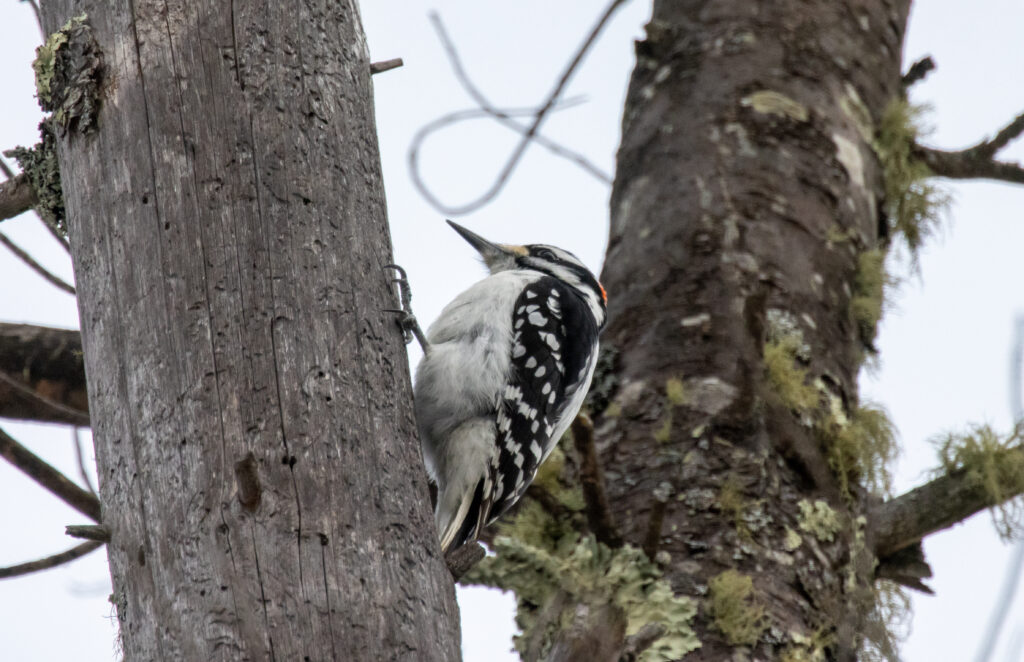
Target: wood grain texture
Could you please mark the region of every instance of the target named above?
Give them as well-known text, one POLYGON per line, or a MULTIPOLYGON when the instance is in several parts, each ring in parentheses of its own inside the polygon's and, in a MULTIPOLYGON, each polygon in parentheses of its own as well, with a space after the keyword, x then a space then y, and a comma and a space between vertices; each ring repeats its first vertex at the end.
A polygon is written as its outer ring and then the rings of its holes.
POLYGON ((104 91, 96 135, 68 134, 59 149, 70 227, 105 523, 111 532, 110 562, 126 660, 454 660, 459 658, 455 594, 436 541, 412 414, 407 361, 398 328, 382 308, 396 307, 380 266, 391 261, 366 47, 355 3, 72 2, 56 0, 42 6, 48 31, 85 12, 104 56, 104 91))

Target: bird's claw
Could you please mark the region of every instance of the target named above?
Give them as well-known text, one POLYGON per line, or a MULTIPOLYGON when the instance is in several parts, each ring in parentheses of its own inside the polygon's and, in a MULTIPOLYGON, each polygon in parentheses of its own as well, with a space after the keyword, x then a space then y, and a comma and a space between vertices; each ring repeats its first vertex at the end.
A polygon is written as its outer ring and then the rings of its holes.
POLYGON ((411 309, 411 302, 412 296, 411 289, 405 269, 397 264, 388 264, 381 267, 385 271, 391 269, 398 273, 398 277, 392 278, 390 282, 398 284, 398 291, 401 308, 397 309, 384 309, 385 312, 390 312, 399 315, 397 322, 402 330, 405 344, 410 344, 415 339, 419 341, 425 352, 428 348, 427 342, 418 322, 411 309))

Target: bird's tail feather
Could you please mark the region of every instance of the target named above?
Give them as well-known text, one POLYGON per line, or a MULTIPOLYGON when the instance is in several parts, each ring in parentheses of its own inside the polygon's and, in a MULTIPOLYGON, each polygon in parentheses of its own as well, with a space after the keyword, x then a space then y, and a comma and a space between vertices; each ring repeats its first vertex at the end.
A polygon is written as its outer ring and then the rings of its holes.
MULTIPOLYGON (((487 520, 491 503, 490 494, 492 493, 490 476, 486 476, 479 481, 475 490, 466 492, 462 497, 458 509, 454 510, 444 522, 438 519, 437 524, 443 552, 445 553, 471 540, 476 539, 487 520)), ((443 513, 438 511, 437 518, 443 517, 443 513)), ((443 499, 438 501, 443 504, 443 499)))

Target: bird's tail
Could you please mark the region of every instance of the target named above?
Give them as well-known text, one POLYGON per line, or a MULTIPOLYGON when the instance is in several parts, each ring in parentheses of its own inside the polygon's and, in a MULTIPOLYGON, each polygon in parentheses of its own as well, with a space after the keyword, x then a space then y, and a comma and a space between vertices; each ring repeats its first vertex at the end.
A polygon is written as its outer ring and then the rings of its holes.
POLYGON ((447 499, 445 495, 440 495, 435 516, 443 552, 445 553, 469 541, 476 539, 487 521, 490 510, 492 489, 492 481, 489 474, 478 482, 476 489, 447 499))

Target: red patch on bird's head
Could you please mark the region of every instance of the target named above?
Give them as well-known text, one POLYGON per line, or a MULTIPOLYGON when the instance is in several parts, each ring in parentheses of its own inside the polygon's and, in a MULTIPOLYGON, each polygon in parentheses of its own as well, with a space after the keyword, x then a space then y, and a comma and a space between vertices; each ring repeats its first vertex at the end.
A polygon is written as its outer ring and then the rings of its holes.
POLYGON ((607 302, 607 294, 605 290, 602 285, 598 282, 598 288, 599 288, 602 299, 606 304, 607 302))

